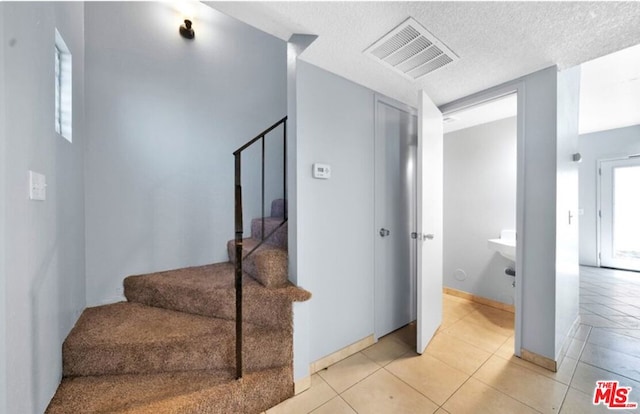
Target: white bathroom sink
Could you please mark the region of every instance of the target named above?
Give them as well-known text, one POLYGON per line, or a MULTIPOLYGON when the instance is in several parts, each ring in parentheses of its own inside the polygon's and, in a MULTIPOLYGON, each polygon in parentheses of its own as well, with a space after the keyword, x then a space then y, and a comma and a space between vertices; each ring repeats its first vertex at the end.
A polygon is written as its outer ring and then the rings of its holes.
POLYGON ((488 245, 489 249, 497 252, 504 257, 510 260, 515 262, 516 258, 516 242, 515 231, 511 230, 502 230, 500 238, 492 239, 488 239, 488 245))

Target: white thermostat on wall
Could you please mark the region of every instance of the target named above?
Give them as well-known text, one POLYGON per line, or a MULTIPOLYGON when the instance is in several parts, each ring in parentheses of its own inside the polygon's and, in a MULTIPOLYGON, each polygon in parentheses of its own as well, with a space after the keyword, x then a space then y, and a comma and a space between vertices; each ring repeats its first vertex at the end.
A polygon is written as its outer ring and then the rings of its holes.
POLYGON ((329 179, 331 176, 331 166, 327 164, 314 163, 313 166, 313 177, 319 179, 329 179))

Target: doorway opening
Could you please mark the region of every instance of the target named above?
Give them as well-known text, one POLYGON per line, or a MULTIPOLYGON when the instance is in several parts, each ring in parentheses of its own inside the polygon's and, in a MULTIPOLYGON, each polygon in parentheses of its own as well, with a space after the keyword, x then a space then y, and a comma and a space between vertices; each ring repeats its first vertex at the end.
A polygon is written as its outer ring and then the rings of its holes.
MULTIPOLYGON (((485 338, 494 353, 501 347, 508 348, 508 353, 519 355, 520 344, 518 314, 519 291, 517 250, 522 248, 515 243, 517 231, 522 230, 521 197, 518 184, 522 178, 522 120, 517 117, 519 102, 519 84, 514 84, 508 89, 496 89, 481 97, 473 97, 464 103, 445 112, 444 117, 456 120, 444 124, 444 133, 483 127, 488 138, 478 138, 469 145, 463 145, 455 151, 458 164, 453 166, 455 171, 467 173, 467 181, 482 178, 484 187, 472 182, 452 194, 466 196, 466 200, 454 200, 455 208, 468 214, 458 220, 458 231, 476 246, 455 251, 455 247, 441 256, 446 259, 449 253, 460 256, 471 255, 480 256, 478 270, 456 272, 461 266, 454 267, 453 277, 464 275, 470 286, 453 288, 439 294, 453 299, 444 303, 444 316, 438 334, 449 329, 463 341, 475 341, 469 335, 471 331, 453 325, 469 315, 467 322, 491 327, 485 338), (493 196, 493 204, 508 212, 506 221, 496 207, 485 207, 482 217, 474 216, 480 209, 478 197, 493 196), (505 251, 510 259, 490 249, 490 238, 509 243, 505 251), (490 226, 490 230, 471 235, 468 231, 474 221, 490 226), (499 124, 505 132, 499 138, 492 135, 490 124, 499 124), (506 148, 492 141, 508 141, 506 148), (481 273, 489 274, 490 278, 477 276, 481 273), (497 190, 503 184, 510 189, 497 190), (470 164, 479 166, 475 173, 470 164), (494 152, 490 155, 481 154, 490 150, 494 152), (463 305, 452 304, 456 300, 463 305)), ((433 234, 422 235, 415 220, 416 200, 411 194, 416 191, 416 151, 419 113, 414 109, 382 97, 376 97, 375 174, 375 275, 374 280, 375 338, 379 338, 414 321, 419 310, 416 282, 418 246, 421 241, 433 239, 433 234)), ((445 135, 444 171, 445 197, 448 179, 453 179, 452 184, 460 184, 459 178, 447 176, 447 136, 445 135)), ((444 237, 445 251, 449 235, 445 224, 444 233, 435 237, 444 237)), ((445 200, 444 213, 445 223, 450 212, 445 200)), ((440 277, 447 284, 446 269, 440 277)))
MULTIPOLYGON (((579 168, 579 253, 579 261, 582 266, 602 267, 635 271, 640 271, 640 217, 639 213, 640 199, 637 195, 640 166, 640 141, 638 137, 640 130, 640 45, 636 45, 581 64, 580 93, 579 134, 580 163, 579 168)), ((601 275, 610 275, 608 271, 601 275)))
POLYGON ((509 93, 444 115, 444 219, 443 284, 445 293, 443 331, 465 339, 466 331, 472 330, 487 351, 496 351, 502 340, 513 350, 517 273, 516 237, 518 148, 517 93, 509 93), (462 298, 465 302, 453 299, 462 298))

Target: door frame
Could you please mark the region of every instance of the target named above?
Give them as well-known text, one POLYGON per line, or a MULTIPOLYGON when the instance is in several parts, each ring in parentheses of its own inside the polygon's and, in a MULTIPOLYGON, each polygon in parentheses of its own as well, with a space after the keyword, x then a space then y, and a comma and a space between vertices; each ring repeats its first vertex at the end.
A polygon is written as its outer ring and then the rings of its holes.
MULTIPOLYGON (((597 251, 596 262, 597 267, 602 268, 602 218, 601 214, 602 206, 602 163, 616 161, 623 161, 633 159, 638 159, 638 155, 634 154, 626 155, 609 158, 597 159, 597 168, 596 172, 597 176, 596 185, 596 204, 597 208, 596 219, 597 224, 596 227, 596 247, 597 251)), ((620 269, 624 271, 628 269, 620 269)))
MULTIPOLYGON (((378 105, 381 104, 389 106, 408 113, 411 116, 418 116, 418 109, 411 106, 381 94, 375 92, 374 97, 374 103, 373 107, 374 113, 374 135, 373 139, 374 149, 374 173, 375 175, 375 150, 377 141, 380 135, 378 120, 378 105)), ((377 298, 376 285, 379 270, 376 266, 376 243, 374 238, 373 253, 373 263, 374 273, 373 294, 374 292, 373 300, 374 310, 373 314, 374 338, 377 341, 381 335, 377 330, 376 311, 376 302, 377 298)), ((378 236, 377 235, 377 225, 376 221, 377 213, 377 206, 374 201, 374 221, 373 225, 374 237, 378 236)), ((417 277, 417 257, 416 262, 413 268, 413 277, 417 277)), ((417 307, 417 298, 412 298, 413 302, 412 307, 417 307)), ((374 195, 377 190, 377 183, 374 176, 374 195)), ((413 285, 415 291, 411 294, 416 294, 417 279, 413 285)), ((413 308, 412 315, 417 313, 413 308)), ((417 230, 417 223, 414 224, 417 230)))
MULTIPOLYGON (((525 170, 525 145, 526 141, 525 130, 525 82, 522 80, 505 84, 462 98, 451 103, 443 105, 439 108, 443 116, 499 98, 515 93, 517 94, 517 114, 516 118, 517 138, 517 179, 516 202, 516 233, 523 236, 525 230, 524 226, 525 210, 524 198, 525 170)), ((516 246, 516 267, 514 309, 514 355, 521 357, 522 333, 522 324, 523 318, 522 311, 523 281, 523 264, 526 259, 524 254, 525 248, 523 237, 519 237, 516 246)))

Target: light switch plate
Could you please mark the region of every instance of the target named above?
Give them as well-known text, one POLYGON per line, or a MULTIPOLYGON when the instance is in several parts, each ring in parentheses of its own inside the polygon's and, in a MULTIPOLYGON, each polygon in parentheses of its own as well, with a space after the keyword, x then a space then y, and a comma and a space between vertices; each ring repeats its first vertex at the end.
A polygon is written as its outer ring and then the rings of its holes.
POLYGON ((317 163, 313 164, 313 177, 319 179, 329 179, 331 176, 331 166, 327 164, 326 164, 317 163))
POLYGON ((45 175, 37 173, 33 171, 29 171, 29 196, 31 200, 35 200, 42 201, 46 200, 46 179, 45 175))

